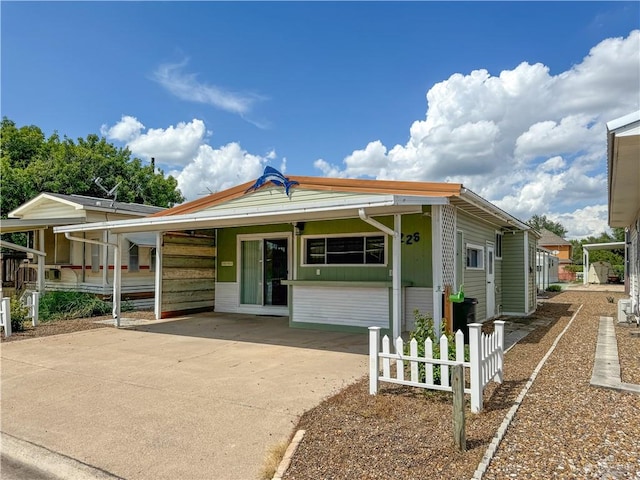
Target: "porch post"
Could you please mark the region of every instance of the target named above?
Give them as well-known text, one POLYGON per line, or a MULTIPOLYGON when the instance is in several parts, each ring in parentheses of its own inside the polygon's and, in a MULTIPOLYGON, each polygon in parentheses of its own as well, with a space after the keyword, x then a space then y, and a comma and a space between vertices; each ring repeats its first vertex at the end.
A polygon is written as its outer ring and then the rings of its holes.
MULTIPOLYGON (((113 288, 113 314, 115 327, 120 327, 121 301, 121 271, 122 259, 121 236, 117 233, 114 249, 114 265, 113 288)), ((104 268, 108 271, 108 263, 104 268)), ((107 250, 108 246, 105 246, 105 250, 107 250)))
POLYGON ((431 205, 432 252, 432 264, 433 318, 434 326, 436 334, 436 338, 439 338, 442 332, 442 302, 443 298, 442 283, 443 274, 442 269, 442 236, 441 205, 431 205))
POLYGON ((583 285, 587 285, 588 283, 589 261, 589 252, 587 248, 583 248, 583 285))
POLYGON ((163 264, 162 257, 162 244, 163 232, 156 232, 156 245, 155 274, 155 282, 154 311, 155 319, 158 320, 161 318, 162 310, 162 264, 163 264))
MULTIPOLYGON (((45 281, 44 277, 45 273, 45 256, 37 256, 37 291, 44 294, 45 286, 45 281)), ((44 246, 45 240, 44 229, 38 229, 38 250, 44 251, 44 246)))
POLYGON ((394 214, 393 258, 392 281, 392 300, 393 304, 392 308, 393 334, 394 339, 398 338, 401 334, 402 310, 402 296, 401 273, 401 214, 394 214))

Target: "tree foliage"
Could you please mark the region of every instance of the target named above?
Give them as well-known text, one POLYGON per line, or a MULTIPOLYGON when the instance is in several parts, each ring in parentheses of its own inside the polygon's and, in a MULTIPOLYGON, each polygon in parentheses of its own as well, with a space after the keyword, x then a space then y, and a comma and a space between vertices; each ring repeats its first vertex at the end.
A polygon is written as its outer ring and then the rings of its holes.
MULTIPOLYGON (((581 240, 571 240, 572 246, 572 257, 573 263, 583 265, 583 244, 611 243, 624 241, 625 233, 623 228, 614 228, 612 234, 604 232, 597 236, 590 236, 581 240)), ((612 250, 589 250, 589 263, 600 261, 609 262, 612 266, 624 264, 624 247, 612 250)))
POLYGON ((177 180, 171 176, 165 177, 162 171, 155 171, 151 165, 143 165, 139 158, 132 158, 128 148, 118 148, 93 133, 74 141, 66 136, 61 139, 56 132, 47 139, 40 128, 34 125, 18 127, 9 118, 3 117, 0 129, 0 140, 2 148, 0 159, 0 217, 5 219, 9 212, 30 199, 43 192, 86 195, 105 199, 106 193, 93 181, 99 176, 104 187, 111 188, 120 183, 117 192, 118 201, 170 207, 185 200, 177 186, 177 180))
POLYGON ((538 215, 536 214, 531 217, 527 223, 536 230, 540 231, 544 229, 548 230, 563 238, 567 233, 567 229, 559 222, 555 222, 547 218, 546 215, 538 215))

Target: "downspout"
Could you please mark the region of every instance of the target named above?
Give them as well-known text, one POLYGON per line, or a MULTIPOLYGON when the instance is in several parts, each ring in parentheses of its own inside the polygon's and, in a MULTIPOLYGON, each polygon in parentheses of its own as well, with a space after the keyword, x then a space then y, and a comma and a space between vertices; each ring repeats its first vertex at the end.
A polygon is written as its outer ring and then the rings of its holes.
POLYGON ((358 211, 360 219, 393 238, 393 255, 392 278, 392 331, 394 339, 399 337, 401 333, 402 306, 401 275, 401 244, 400 240, 401 230, 401 214, 394 214, 394 228, 392 229, 373 219, 368 216, 362 207, 358 211))
MULTIPOLYGON (((69 232, 65 232, 65 236, 68 240, 100 245, 106 249, 110 246, 114 248, 114 270, 113 293, 113 309, 114 325, 119 328, 120 326, 121 301, 120 297, 121 289, 120 285, 121 281, 121 255, 119 243, 119 235, 115 235, 118 243, 103 242, 96 240, 72 236, 69 232)), ((108 264, 103 268, 108 269, 108 264)))

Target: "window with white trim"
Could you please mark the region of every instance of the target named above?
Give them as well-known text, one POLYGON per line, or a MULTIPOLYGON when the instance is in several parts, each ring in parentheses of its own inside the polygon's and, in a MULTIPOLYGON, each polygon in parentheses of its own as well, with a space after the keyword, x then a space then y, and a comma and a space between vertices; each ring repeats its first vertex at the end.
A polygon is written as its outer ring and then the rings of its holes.
POLYGON ((91 243, 91 272, 96 273, 100 271, 100 256, 101 250, 100 245, 91 243))
POLYGON ((344 235, 342 236, 304 237, 304 265, 386 265, 386 235, 344 235))
POLYGON ((139 272, 139 248, 137 244, 130 242, 129 251, 129 255, 128 272, 139 272))
POLYGON ((502 258, 502 246, 503 234, 500 232, 496 232, 495 239, 495 255, 496 259, 498 259, 502 258))
POLYGON ((469 269, 484 270, 484 247, 476 245, 470 244, 466 244, 466 268, 469 269))

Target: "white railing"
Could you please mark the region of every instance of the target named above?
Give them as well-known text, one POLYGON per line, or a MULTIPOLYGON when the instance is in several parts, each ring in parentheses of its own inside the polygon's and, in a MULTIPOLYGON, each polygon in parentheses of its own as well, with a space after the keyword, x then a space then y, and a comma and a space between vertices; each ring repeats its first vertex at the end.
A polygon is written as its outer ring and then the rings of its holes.
POLYGON ((11 320, 10 297, 5 297, 1 299, 0 314, 0 326, 4 327, 5 338, 11 336, 12 332, 11 329, 11 320))
POLYGON ((502 383, 504 346, 504 321, 494 321, 495 331, 491 334, 481 333, 482 324, 469 324, 469 362, 464 361, 464 336, 460 330, 455 334, 456 360, 449 360, 449 347, 447 338, 444 334, 439 340, 440 358, 433 358, 433 342, 428 338, 424 345, 424 356, 418 356, 418 342, 413 338, 409 343, 409 355, 404 354, 404 341, 399 336, 395 342, 395 353, 391 352, 389 336, 382 337, 382 350, 380 350, 380 327, 369 327, 370 387, 370 394, 377 394, 379 381, 435 390, 452 391, 449 379, 449 366, 460 365, 469 370, 469 386, 463 391, 471 395, 471 411, 478 414, 482 409, 482 398, 484 388, 491 380, 502 383), (440 383, 434 381, 434 365, 440 368, 440 383), (405 366, 409 366, 409 379, 405 378, 405 366), (424 377, 419 373, 424 368, 424 377), (396 368, 391 368, 393 362, 396 368))
POLYGON ((27 318, 31 318, 33 327, 37 326, 38 322, 39 312, 39 292, 35 291, 28 295, 27 294, 26 301, 26 306, 29 311, 27 318))

